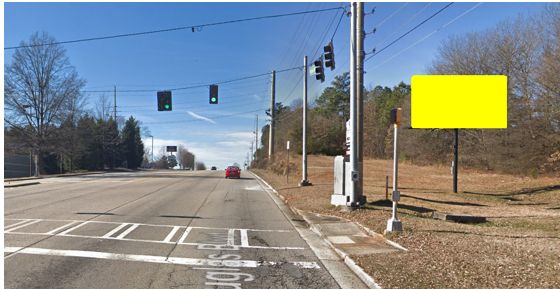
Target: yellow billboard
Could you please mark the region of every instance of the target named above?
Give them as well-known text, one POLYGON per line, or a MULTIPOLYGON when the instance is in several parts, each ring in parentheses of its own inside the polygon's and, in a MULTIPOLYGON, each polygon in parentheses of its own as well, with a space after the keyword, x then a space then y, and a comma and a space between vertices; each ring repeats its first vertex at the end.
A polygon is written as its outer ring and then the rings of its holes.
POLYGON ((503 75, 414 75, 411 80, 411 128, 507 128, 507 76, 503 75))

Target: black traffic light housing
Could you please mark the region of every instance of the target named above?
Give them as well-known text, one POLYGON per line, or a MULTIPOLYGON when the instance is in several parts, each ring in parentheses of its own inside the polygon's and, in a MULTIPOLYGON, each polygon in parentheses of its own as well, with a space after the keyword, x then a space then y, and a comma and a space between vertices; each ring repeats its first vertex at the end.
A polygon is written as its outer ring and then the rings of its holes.
POLYGON ((317 59, 319 60, 314 61, 314 72, 316 80, 320 80, 322 82, 326 81, 325 80, 325 76, 324 71, 323 62, 321 58, 317 59))
POLYGON ((158 91, 157 94, 158 107, 158 111, 171 111, 172 109, 172 95, 171 91, 158 91))
POLYGON ((218 85, 210 85, 209 94, 209 103, 212 104, 218 104, 218 85))
POLYGON ((324 46, 324 52, 325 66, 330 68, 332 72, 335 68, 334 49, 332 42, 328 42, 330 43, 326 46, 324 46))

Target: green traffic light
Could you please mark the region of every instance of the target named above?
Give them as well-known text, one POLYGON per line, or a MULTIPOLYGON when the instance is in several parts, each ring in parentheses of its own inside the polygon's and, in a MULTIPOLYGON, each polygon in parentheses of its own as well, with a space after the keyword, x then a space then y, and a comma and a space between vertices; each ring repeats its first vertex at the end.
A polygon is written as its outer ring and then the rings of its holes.
POLYGON ((212 102, 216 102, 218 100, 214 97, 212 97, 211 100, 212 102))
POLYGON ((165 109, 169 109, 170 107, 170 105, 168 104, 166 104, 164 105, 165 109))

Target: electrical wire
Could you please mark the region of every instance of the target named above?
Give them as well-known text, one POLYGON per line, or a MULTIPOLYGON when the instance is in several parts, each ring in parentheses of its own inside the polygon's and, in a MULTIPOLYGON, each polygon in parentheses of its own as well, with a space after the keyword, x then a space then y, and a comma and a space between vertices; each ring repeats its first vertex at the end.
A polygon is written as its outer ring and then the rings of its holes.
POLYGON ((218 22, 195 25, 178 27, 163 29, 147 31, 113 35, 96 37, 86 38, 71 40, 54 42, 29 45, 25 45, 6 47, 3 50, 10 50, 24 48, 38 47, 62 44, 68 44, 73 43, 94 41, 136 36, 160 33, 168 32, 191 29, 192 30, 197 29, 201 29, 204 27, 208 27, 228 24, 275 18, 318 13, 342 9, 341 7, 335 7, 333 8, 329 8, 306 11, 295 12, 289 13, 270 15, 255 17, 231 20, 218 22))
POLYGON ((374 53, 366 59, 365 60, 364 62, 366 62, 383 51, 390 47, 397 42, 418 28, 451 6, 455 2, 451 2, 418 24, 397 38, 379 50, 374 53))

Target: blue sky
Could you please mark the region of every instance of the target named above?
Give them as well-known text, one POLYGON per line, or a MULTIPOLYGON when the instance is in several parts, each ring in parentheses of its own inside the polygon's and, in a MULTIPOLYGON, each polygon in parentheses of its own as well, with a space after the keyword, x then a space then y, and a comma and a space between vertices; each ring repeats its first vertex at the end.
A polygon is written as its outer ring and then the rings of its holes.
MULTIPOLYGON (((259 126, 264 125, 266 118, 264 111, 270 102, 270 76, 264 76, 220 85, 220 105, 208 105, 208 87, 173 92, 173 112, 157 112, 155 91, 159 90, 224 81, 303 65, 303 55, 308 55, 310 62, 315 59, 333 34, 341 12, 331 11, 319 13, 208 27, 196 32, 188 30, 63 45, 71 62, 87 82, 86 90, 112 90, 116 84, 118 115, 126 117, 132 115, 143 123, 154 136, 156 157, 161 146, 183 144, 209 166, 215 165, 222 168, 234 162, 243 163, 254 137, 255 115, 259 114, 259 126), (131 89, 153 90, 155 92, 119 92, 131 89)), ((243 18, 337 7, 343 4, 334 2, 326 3, 308 3, 4 3, 4 46, 15 46, 37 31, 45 31, 60 41, 201 24, 243 18)), ((392 86, 401 81, 409 82, 412 74, 422 74, 436 56, 437 49, 443 40, 450 36, 491 28, 498 22, 542 9, 543 3, 456 3, 390 48, 377 55, 365 64, 365 78, 366 88, 378 85, 392 86)), ((377 32, 366 37, 365 50, 379 49, 447 4, 445 3, 365 3, 366 12, 376 6, 376 12, 365 17, 366 33, 377 27, 377 32)), ((337 67, 334 71, 326 70, 326 81, 322 84, 309 77, 309 98, 314 100, 336 75, 348 70, 349 17, 344 16, 334 38, 335 54, 337 67)), ((293 70, 277 74, 277 101, 289 104, 302 98, 301 71, 293 70)), ((104 94, 112 100, 113 93, 85 93, 90 107, 104 94)), ((5 62, 9 64, 13 51, 5 50, 5 62)), ((145 138, 145 144, 151 147, 151 139, 145 138)))

